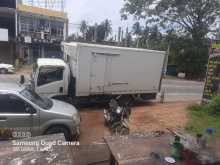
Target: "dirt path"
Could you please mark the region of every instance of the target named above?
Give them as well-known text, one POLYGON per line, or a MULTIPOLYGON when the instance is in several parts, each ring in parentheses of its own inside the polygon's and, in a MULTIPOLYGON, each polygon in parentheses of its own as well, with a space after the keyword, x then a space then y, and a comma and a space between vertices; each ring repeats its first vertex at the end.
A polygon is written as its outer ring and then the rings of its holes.
MULTIPOLYGON (((135 107, 132 108, 132 113, 130 121, 130 127, 132 133, 136 132, 140 133, 144 133, 161 130, 166 130, 166 128, 171 128, 175 129, 179 128, 183 128, 187 122, 187 115, 186 108, 196 102, 182 102, 180 103, 155 104, 152 103, 148 105, 135 107)), ((104 127, 103 109, 84 109, 81 112, 82 119, 81 128, 81 144, 99 143, 103 141, 103 136, 110 135, 109 129, 104 127)))

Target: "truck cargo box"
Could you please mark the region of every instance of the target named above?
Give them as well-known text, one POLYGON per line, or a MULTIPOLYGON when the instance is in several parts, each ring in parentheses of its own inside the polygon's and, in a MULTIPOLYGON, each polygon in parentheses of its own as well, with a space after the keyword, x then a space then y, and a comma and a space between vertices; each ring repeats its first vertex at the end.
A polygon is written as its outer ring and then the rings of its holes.
POLYGON ((80 43, 64 43, 64 57, 65 61, 69 64, 72 76, 76 81, 76 96, 84 96, 106 94, 106 95, 131 94, 137 94, 158 93, 160 89, 161 82, 165 60, 166 53, 163 51, 158 51, 143 49, 130 48, 100 45, 80 43))

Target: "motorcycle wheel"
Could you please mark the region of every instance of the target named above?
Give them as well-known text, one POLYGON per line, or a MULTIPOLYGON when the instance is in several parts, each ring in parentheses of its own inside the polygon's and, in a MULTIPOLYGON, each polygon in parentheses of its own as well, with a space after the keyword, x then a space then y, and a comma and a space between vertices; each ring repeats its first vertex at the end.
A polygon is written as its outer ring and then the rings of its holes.
POLYGON ((130 128, 122 127, 120 134, 120 135, 124 136, 125 135, 129 135, 130 130, 128 129, 130 128))
POLYGON ((104 126, 107 127, 109 126, 109 124, 107 120, 105 118, 104 122, 104 126))
POLYGON ((114 135, 119 136, 121 136, 128 135, 130 131, 129 128, 124 127, 124 126, 120 124, 118 125, 117 125, 113 128, 112 128, 114 135))

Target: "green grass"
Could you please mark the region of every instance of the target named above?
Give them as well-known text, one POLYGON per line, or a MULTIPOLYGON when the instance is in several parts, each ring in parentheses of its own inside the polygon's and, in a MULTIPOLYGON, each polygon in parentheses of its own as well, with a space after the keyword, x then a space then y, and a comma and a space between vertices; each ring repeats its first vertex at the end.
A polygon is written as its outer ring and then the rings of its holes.
POLYGON ((213 111, 211 108, 210 104, 209 104, 205 106, 202 106, 196 105, 188 108, 189 114, 189 121, 186 127, 186 131, 191 134, 193 135, 200 134, 204 133, 207 128, 213 128, 214 130, 213 138, 215 138, 220 137, 220 115, 218 114, 209 113, 213 111))

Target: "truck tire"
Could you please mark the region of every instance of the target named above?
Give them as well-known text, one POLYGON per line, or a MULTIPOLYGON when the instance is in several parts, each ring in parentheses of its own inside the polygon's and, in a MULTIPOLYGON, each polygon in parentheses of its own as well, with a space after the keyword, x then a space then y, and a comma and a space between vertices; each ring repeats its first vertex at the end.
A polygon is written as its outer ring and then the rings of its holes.
POLYGON ((56 134, 63 133, 65 137, 66 141, 72 141, 73 140, 73 136, 72 138, 71 136, 68 129, 64 127, 60 126, 55 126, 53 127, 48 129, 45 134, 48 135, 52 134, 56 134))
POLYGON ((156 99, 156 95, 158 94, 155 93, 151 93, 147 94, 137 94, 133 95, 133 99, 138 102, 144 103, 150 100, 155 100, 156 99))
MULTIPOLYGON (((130 106, 133 102, 133 99, 131 95, 124 95, 120 96, 120 98, 118 99, 118 103, 120 106, 124 106, 125 104, 129 103, 130 106)), ((117 99, 116 98, 116 100, 117 100, 117 99)))

